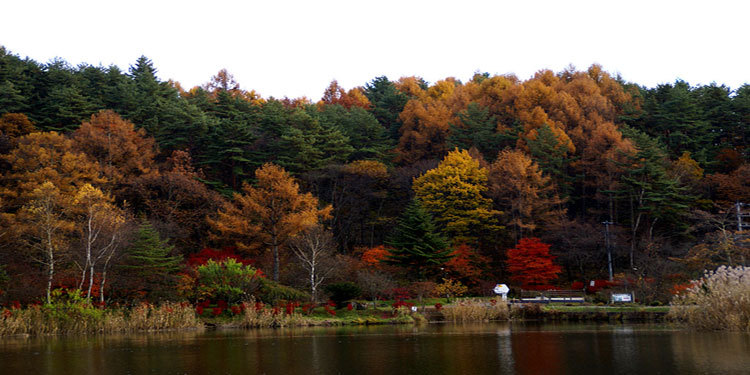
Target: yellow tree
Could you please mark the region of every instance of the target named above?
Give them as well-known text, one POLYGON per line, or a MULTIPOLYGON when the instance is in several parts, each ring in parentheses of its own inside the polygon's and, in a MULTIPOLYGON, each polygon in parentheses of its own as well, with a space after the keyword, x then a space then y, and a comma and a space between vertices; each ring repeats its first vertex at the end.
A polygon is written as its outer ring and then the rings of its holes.
POLYGON ((479 162, 471 157, 467 151, 455 149, 442 160, 437 167, 414 179, 413 188, 417 197, 428 211, 432 214, 444 233, 451 238, 454 244, 463 243, 475 244, 482 233, 501 229, 497 224, 497 217, 501 212, 492 209, 492 200, 484 196, 487 191, 488 173, 487 169, 480 167, 479 162))
POLYGON ((9 211, 13 212, 28 202, 32 195, 33 191, 46 181, 50 182, 58 189, 60 194, 69 197, 73 195, 79 187, 86 183, 95 185, 104 183, 105 179, 101 175, 99 166, 93 162, 85 155, 75 150, 72 141, 55 132, 40 132, 29 134, 18 138, 18 146, 8 154, 0 156, 0 158, 9 164, 10 168, 2 177, 0 184, 0 194, 9 211))
POLYGON ((73 210, 78 216, 77 223, 82 240, 83 254, 82 274, 79 289, 83 289, 88 271, 88 286, 86 298, 90 300, 94 279, 95 270, 98 264, 102 265, 102 277, 100 281, 100 301, 104 300, 104 286, 106 279, 106 271, 112 258, 118 250, 122 234, 122 229, 125 223, 125 215, 122 209, 116 206, 112 197, 103 193, 100 189, 96 188, 89 184, 84 184, 73 198, 73 210))
POLYGON ((257 182, 256 187, 244 182, 241 194, 235 192, 233 202, 226 203, 215 219, 208 219, 211 225, 221 236, 230 236, 237 239, 237 246, 242 249, 249 249, 265 246, 272 250, 274 262, 273 277, 275 281, 279 281, 279 251, 286 246, 289 240, 300 232, 317 224, 319 220, 330 217, 331 207, 319 208, 318 199, 309 193, 301 193, 295 180, 282 168, 268 162, 254 172, 257 182))
POLYGON ((560 206, 562 202, 554 192, 554 187, 549 177, 543 175, 537 164, 532 161, 527 155, 518 150, 506 150, 501 152, 495 162, 489 168, 489 188, 490 194, 497 202, 509 219, 508 223, 514 227, 515 241, 534 231, 540 224, 550 222, 561 216, 563 212, 560 206))
POLYGON ((22 241, 31 251, 31 258, 47 268, 47 274, 46 297, 47 303, 51 303, 51 289, 55 273, 55 267, 64 253, 69 249, 69 236, 74 229, 74 222, 70 220, 69 201, 52 182, 46 181, 31 192, 29 202, 21 208, 15 217, 14 225, 21 236, 22 241))

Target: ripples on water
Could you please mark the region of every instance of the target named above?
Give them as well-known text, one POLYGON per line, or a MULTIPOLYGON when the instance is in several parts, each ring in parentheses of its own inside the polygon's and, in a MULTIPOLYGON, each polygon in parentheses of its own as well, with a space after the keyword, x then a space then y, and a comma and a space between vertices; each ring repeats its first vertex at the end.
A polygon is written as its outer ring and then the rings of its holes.
POLYGON ((664 326, 632 325, 487 323, 483 324, 449 324, 298 328, 90 336, 79 337, 3 338, 0 342, 0 374, 166 374, 392 374, 750 374, 750 334, 722 332, 696 332, 664 326))

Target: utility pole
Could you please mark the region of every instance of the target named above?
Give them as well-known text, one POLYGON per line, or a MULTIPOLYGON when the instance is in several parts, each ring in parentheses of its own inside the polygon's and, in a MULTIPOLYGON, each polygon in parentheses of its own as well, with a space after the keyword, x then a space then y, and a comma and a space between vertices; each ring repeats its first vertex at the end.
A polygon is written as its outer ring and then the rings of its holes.
POLYGON ((735 206, 736 208, 737 222, 738 228, 738 232, 742 232, 744 226, 742 219, 744 217, 750 217, 750 215, 748 214, 743 214, 742 209, 743 205, 745 204, 741 202, 737 202, 735 206))
POLYGON ((606 221, 601 224, 605 224, 605 241, 607 252, 608 261, 609 279, 610 282, 613 281, 613 267, 612 262, 611 245, 610 238, 609 225, 613 225, 615 223, 610 221, 606 221))

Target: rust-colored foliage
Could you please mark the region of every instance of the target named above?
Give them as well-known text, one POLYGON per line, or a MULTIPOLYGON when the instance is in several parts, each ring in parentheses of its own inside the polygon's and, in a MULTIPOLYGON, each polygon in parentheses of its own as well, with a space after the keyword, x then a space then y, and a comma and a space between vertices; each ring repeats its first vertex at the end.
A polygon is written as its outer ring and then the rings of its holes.
POLYGON ((338 85, 337 81, 333 80, 329 86, 324 92, 321 100, 318 104, 319 106, 326 105, 335 105, 337 104, 349 109, 355 106, 367 109, 371 108, 371 104, 365 95, 363 90, 361 87, 351 88, 348 92, 338 85))
POLYGON ((504 213, 517 238, 521 237, 524 233, 532 233, 541 225, 555 221, 564 213, 561 208, 562 201, 554 192, 554 187, 549 177, 543 175, 537 164, 532 161, 527 155, 518 150, 505 150, 500 153, 496 161, 490 166, 489 175, 490 196, 494 198, 504 213))
POLYGON ((25 114, 19 113, 4 113, 0 118, 0 134, 7 136, 10 138, 16 138, 36 131, 36 129, 32 123, 25 114))
POLYGON ((161 171, 154 170, 133 180, 128 196, 134 207, 147 213, 151 217, 173 226, 177 229, 172 234, 178 245, 193 246, 206 243, 205 234, 209 229, 206 219, 208 215, 215 213, 225 200, 222 196, 210 189, 198 179, 203 178, 202 173, 194 169, 190 155, 185 151, 173 151, 161 171))
POLYGON ((73 134, 73 138, 76 148, 88 155, 99 163, 104 174, 113 184, 118 185, 126 183, 133 178, 150 172, 154 167, 154 158, 157 151, 154 139, 146 135, 145 130, 141 129, 136 130, 134 124, 121 118, 118 114, 110 110, 105 110, 92 115, 90 121, 85 121, 73 134))
POLYGON ((220 209, 216 218, 208 220, 219 236, 230 236, 236 239, 238 248, 245 250, 267 247, 273 251, 274 261, 274 280, 278 282, 279 272, 279 252, 293 236, 315 225, 320 220, 330 217, 331 207, 318 208, 318 199, 311 194, 300 192, 298 184, 294 180, 284 169, 268 162, 255 172, 257 183, 255 187, 247 183, 243 184, 243 194, 235 193, 233 202, 227 203, 220 209))
POLYGON ((548 286, 549 282, 557 278, 557 275, 562 271, 561 267, 553 262, 555 257, 549 254, 550 245, 542 242, 537 238, 522 238, 515 247, 507 251, 507 268, 511 275, 512 280, 519 283, 525 288, 533 289, 548 286))
POLYGON ((462 281, 468 285, 473 285, 479 282, 481 279, 485 268, 490 261, 487 257, 481 255, 473 248, 465 244, 460 244, 452 254, 453 258, 446 263, 445 267, 452 277, 462 281))
POLYGON ((723 174, 719 173, 711 175, 706 178, 708 184, 712 189, 714 193, 714 199, 716 203, 723 207, 729 206, 737 202, 750 202, 750 164, 744 164, 729 174, 723 174))

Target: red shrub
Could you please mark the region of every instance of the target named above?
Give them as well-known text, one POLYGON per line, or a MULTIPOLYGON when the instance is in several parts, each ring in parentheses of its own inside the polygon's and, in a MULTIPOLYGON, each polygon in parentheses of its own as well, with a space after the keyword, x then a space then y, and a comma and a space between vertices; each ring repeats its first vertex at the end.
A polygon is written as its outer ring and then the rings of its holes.
POLYGON ((307 314, 311 314, 314 310, 315 306, 316 305, 312 303, 308 303, 302 306, 303 313, 307 314))
POLYGON ((196 313, 200 316, 202 315, 204 311, 204 307, 200 305, 199 304, 196 308, 196 313))
POLYGON ((336 311, 332 309, 329 305, 325 305, 324 307, 327 313, 328 312, 330 315, 334 316, 336 315, 336 311))
POLYGON ((393 288, 390 292, 390 293, 393 297, 394 300, 400 300, 409 299, 412 297, 410 292, 407 288, 401 287, 396 287, 398 288, 393 288))
POLYGON ((247 265, 251 265, 255 263, 255 261, 241 257, 234 252, 235 248, 233 247, 226 247, 221 250, 217 250, 209 248, 205 248, 195 254, 190 255, 187 260, 187 264, 192 267, 202 265, 208 262, 208 260, 213 260, 219 262, 228 259, 233 259, 242 264, 247 265))

